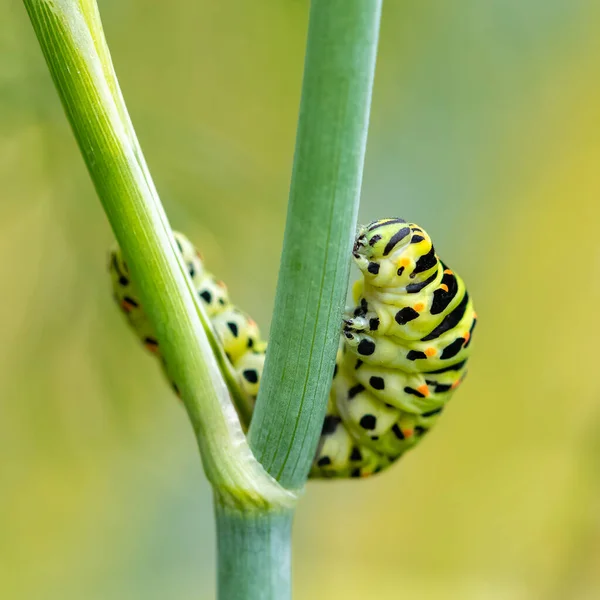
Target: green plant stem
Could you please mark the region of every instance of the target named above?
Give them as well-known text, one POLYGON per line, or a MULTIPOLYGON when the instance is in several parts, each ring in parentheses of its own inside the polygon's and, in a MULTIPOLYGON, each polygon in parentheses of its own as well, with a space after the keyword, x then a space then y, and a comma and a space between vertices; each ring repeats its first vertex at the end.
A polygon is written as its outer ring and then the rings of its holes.
POLYGON ((170 227, 147 167, 118 85, 104 36, 95 0, 23 0, 65 110, 101 201, 140 293, 144 308, 154 327, 171 377, 176 381, 197 438, 205 471, 221 501, 251 511, 292 505, 295 497, 266 473, 251 452, 235 412, 205 331, 207 319, 197 299, 174 241, 170 227))
MULTIPOLYGON (((297 489, 304 485, 314 456, 323 421, 340 333, 340 321, 349 275, 349 260, 355 228, 365 151, 381 9, 381 0, 313 0, 311 6, 301 105, 288 212, 269 347, 258 399, 249 434, 251 447, 267 470, 286 488, 297 489)), ((254 517, 216 508, 219 537, 219 599, 224 600, 285 600, 291 597, 290 549, 291 545, 291 513, 271 513, 254 517)))
POLYGON ((303 485, 313 459, 323 420, 339 340, 341 316, 345 298, 363 169, 382 0, 312 0, 311 5, 302 95, 288 213, 271 332, 264 373, 249 434, 252 449, 266 469, 286 488, 294 489, 303 485))
POLYGON ((215 505, 219 570, 218 575, 218 596, 220 600, 284 600, 291 597, 291 532, 293 512, 289 510, 247 513, 222 505, 216 500, 215 505))

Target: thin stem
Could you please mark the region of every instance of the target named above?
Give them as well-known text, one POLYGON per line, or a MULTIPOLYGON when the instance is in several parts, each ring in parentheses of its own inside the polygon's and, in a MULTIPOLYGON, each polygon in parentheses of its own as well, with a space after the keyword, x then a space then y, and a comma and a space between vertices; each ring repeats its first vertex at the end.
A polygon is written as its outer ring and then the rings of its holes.
POLYGON ((218 596, 220 600, 284 600, 291 597, 291 529, 293 512, 289 510, 282 511, 256 512, 250 515, 227 506, 223 506, 217 499, 215 505, 217 524, 217 540, 219 569, 218 576, 218 596))
POLYGON ((289 506, 295 496, 279 486, 264 470, 250 451, 205 331, 207 319, 194 293, 128 115, 114 71, 104 36, 95 0, 23 0, 76 138, 101 201, 137 286, 145 309, 156 331, 171 377, 176 381, 196 435, 206 473, 221 501, 249 509, 289 506))
POLYGON ((249 434, 252 449, 266 469, 284 486, 291 489, 301 487, 306 479, 315 451, 323 420, 339 340, 341 315, 345 299, 363 169, 382 0, 313 0, 311 6, 301 105, 285 236, 265 370, 249 434))

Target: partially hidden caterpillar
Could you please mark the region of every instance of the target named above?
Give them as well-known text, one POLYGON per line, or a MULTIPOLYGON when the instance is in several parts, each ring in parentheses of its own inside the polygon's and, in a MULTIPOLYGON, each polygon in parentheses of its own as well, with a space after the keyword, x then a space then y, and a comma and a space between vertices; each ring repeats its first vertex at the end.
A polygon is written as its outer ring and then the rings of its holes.
MULTIPOLYGON (((429 236, 421 227, 398 218, 386 218, 359 228, 353 248, 353 258, 363 276, 353 286, 354 308, 346 312, 341 327, 341 336, 323 428, 310 476, 314 478, 362 477, 380 472, 418 442, 433 426, 453 393, 464 379, 476 315, 462 279, 439 259, 429 236)), ((212 324, 215 333, 237 377, 241 395, 251 410, 258 391, 265 358, 266 346, 254 321, 230 302, 226 286, 205 269, 201 255, 184 235, 173 233, 194 286, 212 324)), ((111 252, 109 264, 115 299, 127 317, 132 328, 149 350, 160 355, 158 341, 144 312, 120 249, 111 252)))

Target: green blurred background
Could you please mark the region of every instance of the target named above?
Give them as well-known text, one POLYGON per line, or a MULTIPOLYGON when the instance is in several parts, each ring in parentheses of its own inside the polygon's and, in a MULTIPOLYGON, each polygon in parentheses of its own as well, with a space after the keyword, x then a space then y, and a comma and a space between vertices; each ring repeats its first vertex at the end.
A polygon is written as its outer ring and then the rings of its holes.
MULTIPOLYGON (((595 308, 600 300, 600 249, 597 224, 600 216, 600 3, 595 0, 388 0, 385 4, 360 220, 397 215, 419 222, 431 233, 441 254, 469 283, 480 317, 469 378, 433 435, 391 471, 370 481, 310 483, 296 518, 294 567, 297 597, 343 599, 590 599, 600 597, 600 385, 594 361, 600 327, 595 308)), ((151 357, 140 349, 112 304, 105 263, 112 236, 74 142, 20 1, 0 4, 0 282, 0 598, 21 600, 190 599, 214 597, 214 534, 210 491, 203 476, 190 427, 151 357)), ((181 0, 170 2, 103 0, 100 5, 115 64, 137 130, 171 221, 200 245, 212 270, 228 282, 234 299, 268 331, 284 223, 298 105, 307 19, 308 0, 181 0)))

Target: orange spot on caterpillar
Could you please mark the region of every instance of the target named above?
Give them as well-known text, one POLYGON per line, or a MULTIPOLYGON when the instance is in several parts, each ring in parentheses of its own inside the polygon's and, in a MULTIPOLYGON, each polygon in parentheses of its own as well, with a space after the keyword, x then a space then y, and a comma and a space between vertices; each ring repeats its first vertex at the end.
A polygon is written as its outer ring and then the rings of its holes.
POLYGON ((460 379, 459 379, 452 384, 451 387, 452 390, 456 389, 460 384, 462 382, 462 378, 460 379))
POLYGON ((158 347, 156 344, 146 343, 144 344, 147 350, 154 354, 156 354, 158 351, 158 347))
POLYGON ((425 350, 425 354, 429 357, 435 356, 437 352, 436 348, 430 347, 425 350))
POLYGON ((405 429, 407 430, 402 430, 402 432, 405 438, 409 438, 413 436, 413 430, 409 429, 405 429))
POLYGON ((477 313, 474 312, 473 314, 473 318, 476 319, 477 319, 477 313))
POLYGON ((461 336, 465 339, 465 343, 467 343, 469 341, 470 337, 470 333, 468 332, 467 332, 461 336))
POLYGON ((445 269, 444 272, 444 274, 447 274, 452 275, 453 273, 454 272, 450 269, 445 269))
POLYGON ((444 290, 446 292, 450 291, 449 290, 448 286, 445 284, 441 284, 440 287, 440 289, 444 290))
POLYGON ((418 391, 426 397, 429 395, 429 389, 427 385, 425 384, 424 384, 415 389, 418 391))
POLYGON ((425 307, 424 303, 417 303, 413 306, 414 310, 415 310, 418 312, 422 311, 425 307))
POLYGON ((133 304, 130 303, 125 300, 123 300, 120 305, 124 312, 128 313, 132 311, 135 308, 133 304))
POLYGON ((407 258, 401 258, 397 261, 397 265, 400 266, 406 267, 410 264, 410 260, 407 258))

